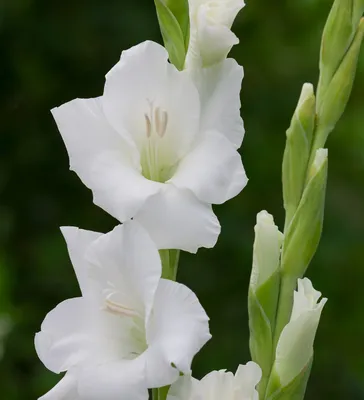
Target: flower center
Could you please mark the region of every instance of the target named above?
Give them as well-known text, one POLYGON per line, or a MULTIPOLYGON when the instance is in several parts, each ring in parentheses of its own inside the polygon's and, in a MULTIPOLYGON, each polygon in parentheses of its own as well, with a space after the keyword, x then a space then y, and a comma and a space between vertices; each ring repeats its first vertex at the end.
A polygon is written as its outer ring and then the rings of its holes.
POLYGON ((120 318, 120 333, 123 337, 121 341, 124 343, 123 349, 121 349, 124 358, 129 359, 133 359, 140 355, 147 349, 146 334, 144 324, 144 318, 138 311, 131 307, 122 304, 119 292, 111 291, 106 296, 104 302, 105 311, 106 311, 120 318), (129 343, 127 347, 128 350, 125 354, 125 344, 129 343))
POLYGON ((153 102, 147 99, 149 106, 149 111, 144 114, 145 126, 145 140, 143 140, 143 145, 141 153, 141 159, 142 173, 144 177, 150 180, 163 183, 172 177, 175 167, 171 159, 171 152, 169 152, 168 146, 170 142, 170 138, 168 138, 169 118, 168 112, 159 106, 155 107, 153 102))

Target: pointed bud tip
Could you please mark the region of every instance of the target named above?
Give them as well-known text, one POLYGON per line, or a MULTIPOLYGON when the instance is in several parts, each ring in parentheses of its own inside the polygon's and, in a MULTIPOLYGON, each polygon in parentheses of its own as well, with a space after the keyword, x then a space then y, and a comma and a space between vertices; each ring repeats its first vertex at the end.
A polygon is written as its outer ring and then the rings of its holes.
POLYGON ((303 87, 302 88, 301 94, 299 99, 298 106, 299 107, 309 98, 314 96, 314 86, 310 83, 304 83, 303 87))

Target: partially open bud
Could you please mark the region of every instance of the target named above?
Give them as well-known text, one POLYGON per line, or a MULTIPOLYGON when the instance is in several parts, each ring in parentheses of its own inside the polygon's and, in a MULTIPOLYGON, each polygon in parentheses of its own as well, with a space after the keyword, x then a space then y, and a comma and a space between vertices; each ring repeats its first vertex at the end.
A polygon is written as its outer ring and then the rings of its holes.
POLYGON ((190 18, 190 41, 186 61, 186 68, 203 67, 207 67, 215 64, 225 59, 227 55, 235 44, 239 43, 239 40, 231 30, 232 25, 238 13, 245 5, 244 0, 189 0, 190 18))
POLYGON ((313 85, 306 82, 303 86, 300 98, 292 119, 291 124, 287 132, 287 139, 283 162, 283 166, 282 175, 284 204, 286 212, 286 223, 290 222, 297 208, 301 198, 304 187, 306 176, 307 166, 310 154, 315 121, 315 98, 313 85))
POLYGON ((314 160, 308 175, 309 179, 302 196, 300 203, 292 220, 288 226, 285 234, 284 247, 281 264, 283 273, 295 278, 299 278, 303 276, 312 258, 316 251, 320 238, 322 229, 326 188, 327 174, 328 157, 326 149, 320 149, 316 151, 314 160))
POLYGON ((273 341, 272 334, 274 330, 274 325, 278 299, 280 278, 279 273, 281 244, 282 246, 283 236, 274 223, 273 217, 264 210, 257 215, 257 223, 255 227, 255 238, 253 256, 253 265, 250 283, 248 300, 249 314, 250 342, 250 348, 253 361, 259 364, 262 369, 263 377, 258 389, 263 394, 269 374, 273 356, 273 341))
POLYGON ((294 399, 298 400, 303 399, 312 362, 313 356, 313 345, 322 310, 327 300, 326 298, 319 300, 322 294, 314 289, 310 280, 306 278, 298 281, 298 290, 294 292, 294 303, 290 321, 283 330, 280 336, 276 350, 276 356, 268 386, 266 398, 277 400, 290 399, 294 399))

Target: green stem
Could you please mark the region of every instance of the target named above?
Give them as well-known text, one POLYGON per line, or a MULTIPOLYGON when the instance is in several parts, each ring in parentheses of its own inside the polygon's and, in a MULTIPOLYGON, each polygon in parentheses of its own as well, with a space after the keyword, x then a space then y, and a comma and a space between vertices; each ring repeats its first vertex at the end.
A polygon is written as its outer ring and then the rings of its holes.
POLYGON ((161 258, 162 266, 162 278, 167 279, 174 281, 176 281, 179 260, 180 250, 160 250, 159 253, 161 258))
POLYGON ((164 386, 166 387, 152 389, 152 399, 155 400, 166 400, 170 386, 164 386))

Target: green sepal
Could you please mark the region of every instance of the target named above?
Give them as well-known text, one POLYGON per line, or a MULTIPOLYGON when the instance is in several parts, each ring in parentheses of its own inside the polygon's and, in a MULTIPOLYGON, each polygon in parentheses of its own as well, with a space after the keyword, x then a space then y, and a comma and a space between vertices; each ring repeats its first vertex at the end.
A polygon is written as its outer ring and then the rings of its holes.
POLYGON ((181 71, 184 67, 185 60, 188 47, 189 29, 189 21, 188 0, 154 0, 157 12, 158 19, 164 44, 168 52, 170 61, 181 71))
POLYGON ((307 167, 310 155, 313 133, 315 125, 315 98, 312 84, 304 84, 301 95, 292 119, 291 124, 286 134, 287 138, 283 161, 282 176, 284 205, 286 212, 286 225, 290 222, 299 204, 303 191, 305 183, 307 167))
POLYGON ((280 379, 273 366, 273 369, 269 381, 265 398, 265 400, 300 400, 304 399, 306 389, 311 370, 313 360, 313 356, 309 362, 299 375, 296 376, 289 384, 284 387, 281 386, 280 379))
POLYGON ((273 334, 279 291, 279 283, 280 281, 279 270, 277 270, 255 291, 251 288, 249 289, 248 302, 250 338, 249 343, 252 360, 256 362, 262 369, 262 378, 258 386, 258 390, 262 397, 265 390, 266 386, 268 380, 273 359, 273 334))
POLYGON ((318 149, 315 158, 308 175, 308 182, 303 193, 302 198, 295 214, 286 231, 284 241, 281 265, 282 273, 292 276, 296 279, 303 276, 310 262, 316 251, 321 235, 323 222, 327 175, 327 150, 318 149))

